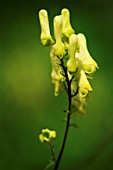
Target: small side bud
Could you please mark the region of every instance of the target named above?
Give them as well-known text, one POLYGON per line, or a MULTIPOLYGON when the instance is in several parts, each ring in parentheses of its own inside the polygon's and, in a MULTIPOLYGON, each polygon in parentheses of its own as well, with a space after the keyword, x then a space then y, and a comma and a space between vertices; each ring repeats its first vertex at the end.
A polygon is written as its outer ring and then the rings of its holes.
POLYGON ((46 10, 43 9, 39 11, 39 19, 41 27, 41 37, 40 35, 41 42, 44 46, 48 46, 54 43, 54 42, 50 34, 50 30, 49 25, 48 15, 46 10))
POLYGON ((56 138, 56 131, 54 131, 47 129, 42 129, 42 132, 39 136, 39 140, 42 142, 49 142, 53 139, 56 138))

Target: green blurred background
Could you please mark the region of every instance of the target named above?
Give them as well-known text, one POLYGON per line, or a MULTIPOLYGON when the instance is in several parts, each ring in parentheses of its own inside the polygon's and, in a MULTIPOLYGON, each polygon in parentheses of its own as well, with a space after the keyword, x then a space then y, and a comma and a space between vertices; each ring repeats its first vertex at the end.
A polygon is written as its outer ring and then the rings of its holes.
POLYGON ((59 170, 113 170, 113 74, 113 4, 112 0, 72 0, 68 1, 42 0, 9 0, 0 0, 0 170, 43 170, 47 164, 51 154, 48 146, 39 142, 38 135, 42 128, 56 129, 58 138, 55 141, 55 150, 57 155, 60 146, 65 125, 62 120, 66 117, 63 111, 66 107, 66 96, 62 92, 57 98, 53 96, 54 90, 50 77, 51 69, 51 64, 49 58, 49 50, 41 45, 39 37, 40 37, 40 30, 39 21, 37 15, 39 10, 43 8, 47 9, 49 12, 50 24, 52 28, 53 17, 58 14, 63 7, 69 8, 71 13, 71 22, 76 33, 83 32, 87 37, 89 50, 93 57, 98 63, 100 68, 95 74, 94 79, 91 83, 94 90, 91 95, 92 101, 87 106, 86 115, 77 118, 73 117, 73 121, 76 121, 78 128, 70 128, 70 131, 61 164, 59 170))

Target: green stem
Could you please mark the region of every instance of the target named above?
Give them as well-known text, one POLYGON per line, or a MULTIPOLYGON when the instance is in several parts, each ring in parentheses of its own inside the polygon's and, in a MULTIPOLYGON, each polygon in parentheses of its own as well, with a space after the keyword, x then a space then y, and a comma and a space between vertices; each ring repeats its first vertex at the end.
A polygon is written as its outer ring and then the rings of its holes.
POLYGON ((48 142, 49 145, 51 150, 53 160, 56 162, 57 161, 54 153, 54 149, 51 143, 52 142, 48 142))
POLYGON ((68 99, 68 103, 67 118, 66 125, 65 129, 64 136, 61 148, 59 153, 58 158, 55 165, 54 170, 57 170, 59 166, 63 153, 66 142, 69 129, 70 125, 70 121, 71 111, 71 81, 69 79, 67 72, 67 68, 64 66, 63 59, 61 59, 61 65, 64 71, 67 85, 68 99))

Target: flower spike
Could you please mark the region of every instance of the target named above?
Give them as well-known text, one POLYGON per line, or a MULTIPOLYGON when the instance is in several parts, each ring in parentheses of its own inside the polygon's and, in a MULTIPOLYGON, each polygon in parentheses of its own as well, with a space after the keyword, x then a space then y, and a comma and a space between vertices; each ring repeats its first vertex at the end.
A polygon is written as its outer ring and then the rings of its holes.
POLYGON ((53 21, 54 31, 54 38, 55 40, 54 45, 52 38, 50 34, 49 25, 48 15, 46 10, 42 10, 39 12, 39 16, 42 33, 41 31, 41 41, 43 45, 49 45, 50 47, 50 57, 52 65, 52 69, 51 76, 53 85, 54 83, 55 89, 55 93, 54 91, 55 96, 58 96, 59 92, 60 89, 65 88, 68 93, 67 87, 69 82, 72 100, 73 105, 77 104, 76 105, 76 110, 78 110, 78 112, 83 112, 85 104, 86 99, 89 94, 92 90, 92 88, 88 80, 89 77, 90 79, 98 67, 97 63, 94 60, 90 55, 88 50, 85 36, 82 33, 76 34, 72 27, 70 23, 70 13, 68 9, 65 8, 61 10, 61 15, 59 15, 55 16, 53 21), (66 83, 67 80, 68 83, 66 83))

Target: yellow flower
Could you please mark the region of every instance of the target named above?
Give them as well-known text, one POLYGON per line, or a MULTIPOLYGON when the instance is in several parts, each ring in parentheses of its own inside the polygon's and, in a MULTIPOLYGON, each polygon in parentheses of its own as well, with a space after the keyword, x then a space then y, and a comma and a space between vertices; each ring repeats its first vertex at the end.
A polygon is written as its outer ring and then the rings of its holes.
POLYGON ((84 70, 85 70, 85 73, 90 74, 94 73, 98 67, 97 63, 93 60, 88 51, 87 47, 86 40, 85 36, 81 33, 80 33, 76 36, 78 37, 78 41, 79 53, 80 53, 79 57, 82 62, 84 70))
POLYGON ((42 142, 50 142, 52 138, 53 139, 56 138, 56 132, 54 131, 52 131, 48 129, 42 129, 42 132, 39 136, 39 140, 42 142))
POLYGON ((60 58, 63 58, 66 53, 64 44, 63 44, 61 35, 62 33, 62 16, 60 15, 55 17, 54 18, 54 35, 56 42, 52 47, 52 50, 54 54, 60 58))
POLYGON ((79 95, 83 98, 87 96, 90 91, 92 91, 92 88, 88 80, 82 65, 81 59, 80 61, 79 57, 79 53, 76 53, 75 58, 77 60, 78 64, 78 66, 76 74, 77 81, 79 90, 79 95))
POLYGON ((40 39, 41 37, 41 43, 45 46, 47 46, 53 44, 54 42, 50 34, 49 24, 48 15, 46 10, 43 9, 39 11, 39 19, 41 27, 41 34, 40 39))
POLYGON ((77 38, 76 34, 71 34, 69 38, 69 47, 68 51, 69 59, 67 62, 67 67, 69 72, 71 73, 75 73, 77 67, 77 63, 75 59, 75 54, 78 42, 78 38, 77 38))
POLYGON ((61 13, 63 22, 62 23, 62 33, 65 37, 69 38, 70 35, 74 33, 74 29, 73 31, 71 24, 70 23, 70 13, 68 9, 64 8, 65 9, 62 9, 61 13))

